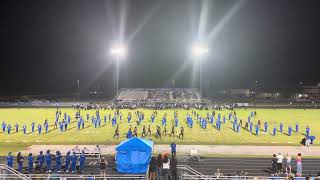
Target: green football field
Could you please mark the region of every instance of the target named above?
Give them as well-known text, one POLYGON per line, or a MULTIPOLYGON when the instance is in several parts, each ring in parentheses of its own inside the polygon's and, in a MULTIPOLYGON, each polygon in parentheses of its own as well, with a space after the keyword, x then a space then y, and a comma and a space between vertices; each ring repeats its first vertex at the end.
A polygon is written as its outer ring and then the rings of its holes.
MULTIPOLYGON (((179 116, 179 126, 176 130, 176 137, 163 136, 161 140, 156 138, 154 135, 156 129, 156 125, 160 125, 162 129, 161 122, 164 113, 167 113, 167 131, 170 132, 174 121, 173 116, 174 110, 159 110, 154 123, 151 123, 151 115, 154 110, 137 109, 145 113, 145 118, 142 124, 147 125, 151 124, 153 135, 146 138, 151 139, 157 144, 175 142, 178 144, 211 144, 254 145, 299 145, 299 141, 304 137, 305 129, 307 123, 311 128, 311 134, 319 138, 320 132, 320 110, 286 109, 256 109, 257 116, 251 120, 256 124, 259 118, 263 128, 263 124, 266 120, 269 125, 269 132, 260 131, 258 137, 244 129, 237 133, 232 130, 232 122, 227 120, 226 124, 223 124, 220 132, 210 123, 207 124, 207 129, 202 129, 193 117, 194 124, 193 128, 189 128, 186 123, 186 113, 192 114, 190 110, 177 109, 179 116), (293 132, 292 137, 278 132, 275 137, 271 135, 273 127, 276 125, 278 129, 281 121, 284 125, 284 132, 287 132, 287 126, 290 124, 295 130, 295 124, 299 122, 300 128, 300 133, 293 132), (177 138, 181 126, 185 127, 185 136, 183 141, 177 138)), ((137 117, 135 115, 135 110, 121 110, 122 116, 122 121, 118 121, 120 129, 120 139, 114 139, 113 136, 115 128, 111 126, 111 122, 103 123, 103 115, 114 114, 114 110, 100 110, 100 115, 102 119, 101 127, 95 128, 91 121, 85 121, 85 128, 78 130, 75 116, 76 110, 71 108, 61 108, 62 116, 65 112, 73 117, 67 131, 60 132, 59 127, 54 130, 54 126, 56 108, 2 108, 0 111, 0 123, 4 122, 11 124, 12 128, 11 134, 3 133, 1 127, 0 134, 0 154, 5 154, 9 151, 17 151, 34 144, 117 144, 125 139, 125 135, 129 127, 127 120, 127 116, 128 112, 132 111, 132 118, 131 123, 132 127, 136 126, 137 117), (38 123, 42 124, 47 117, 50 126, 48 134, 43 131, 42 135, 38 135, 37 128, 38 123), (37 132, 31 133, 31 123, 36 122, 35 131, 37 132), (27 127, 27 134, 23 135, 22 126, 24 123, 27 127), (19 133, 15 132, 15 124, 19 123, 19 133)), ((249 114, 254 109, 236 109, 238 119, 242 119, 244 125, 249 114)), ((86 114, 89 113, 90 117, 96 114, 94 109, 87 111, 81 111, 82 115, 86 120, 86 114)), ((216 111, 216 117, 218 113, 228 116, 229 110, 224 110, 220 111, 216 111)), ((204 110, 195 110, 205 118, 208 111, 204 110)), ((141 124, 138 128, 138 133, 141 137, 142 128, 141 124)), ((314 145, 319 145, 317 139, 314 145)))

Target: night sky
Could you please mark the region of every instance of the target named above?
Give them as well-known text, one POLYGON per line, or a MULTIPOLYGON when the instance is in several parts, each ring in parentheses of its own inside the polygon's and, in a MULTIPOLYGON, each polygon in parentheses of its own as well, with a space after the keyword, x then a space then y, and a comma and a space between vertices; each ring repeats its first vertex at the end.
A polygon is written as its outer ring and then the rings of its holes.
POLYGON ((128 45, 128 56, 120 62, 120 87, 168 87, 172 86, 170 82, 175 81, 175 87, 196 87, 198 64, 190 56, 190 45, 201 37, 208 43, 209 51, 208 55, 202 59, 203 84, 207 92, 230 88, 253 88, 257 79, 265 90, 295 87, 300 81, 304 84, 315 84, 320 81, 320 0, 258 0, 237 1, 233 0, 215 1, 177 0, 164 1, 142 0, 120 1, 84 0, 30 0, 24 1, 11 0, 1 2, 1 36, 0 40, 1 48, 1 82, 0 95, 47 94, 71 94, 75 89, 78 78, 82 94, 91 90, 103 91, 106 96, 111 96, 115 89, 115 58, 109 55, 109 49, 112 43, 121 41, 121 36, 128 45))

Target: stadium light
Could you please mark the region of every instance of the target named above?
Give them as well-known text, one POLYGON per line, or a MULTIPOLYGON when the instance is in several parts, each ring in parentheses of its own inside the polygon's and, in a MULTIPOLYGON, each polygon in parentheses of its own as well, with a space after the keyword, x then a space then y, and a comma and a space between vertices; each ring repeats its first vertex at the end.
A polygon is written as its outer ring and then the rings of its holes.
POLYGON ((199 42, 195 42, 195 44, 194 42, 191 48, 191 51, 192 55, 195 59, 200 61, 199 70, 199 74, 200 84, 199 82, 200 90, 200 95, 202 96, 202 67, 201 60, 204 56, 205 55, 207 54, 209 50, 208 51, 208 46, 204 43, 199 42))
POLYGON ((127 47, 123 44, 119 44, 112 46, 110 49, 110 54, 117 57, 117 58, 126 56, 127 52, 127 47))
POLYGON ((117 77, 116 84, 116 89, 118 95, 119 87, 119 59, 125 57, 127 54, 127 46, 121 43, 115 45, 110 48, 110 53, 111 55, 116 57, 116 79, 117 77))
POLYGON ((202 43, 195 43, 192 45, 191 52, 194 57, 201 57, 206 54, 207 54, 209 50, 208 49, 207 45, 202 43))

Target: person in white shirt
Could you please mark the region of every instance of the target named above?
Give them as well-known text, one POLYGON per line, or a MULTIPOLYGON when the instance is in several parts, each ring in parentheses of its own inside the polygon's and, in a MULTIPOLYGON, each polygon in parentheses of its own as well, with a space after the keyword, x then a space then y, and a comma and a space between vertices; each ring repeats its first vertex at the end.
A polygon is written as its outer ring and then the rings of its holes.
POLYGON ((286 156, 285 163, 286 170, 286 174, 290 174, 291 172, 291 155, 287 154, 286 156))
POLYGON ((305 146, 309 147, 311 143, 311 139, 309 138, 307 138, 305 142, 305 146))
POLYGON ((166 154, 163 159, 163 178, 164 180, 168 180, 170 176, 170 160, 166 154))
POLYGON ((277 167, 278 173, 282 174, 280 173, 284 172, 282 170, 282 163, 284 158, 282 154, 280 153, 278 153, 277 158, 277 167))

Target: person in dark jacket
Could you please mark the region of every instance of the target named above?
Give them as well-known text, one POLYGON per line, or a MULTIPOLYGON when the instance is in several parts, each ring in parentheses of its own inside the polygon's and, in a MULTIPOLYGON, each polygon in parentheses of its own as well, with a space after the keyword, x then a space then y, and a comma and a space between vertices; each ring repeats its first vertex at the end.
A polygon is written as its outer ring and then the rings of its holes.
POLYGON ((276 154, 273 154, 272 163, 272 169, 271 173, 272 175, 276 175, 277 171, 278 173, 277 168, 277 158, 276 154))
POLYGON ((177 180, 177 158, 176 160, 175 156, 172 156, 170 163, 170 169, 172 177, 172 180, 177 180))
POLYGON ((18 170, 18 171, 22 173, 22 169, 24 160, 24 158, 21 154, 21 152, 19 152, 17 156, 18 170))
POLYGON ((156 176, 155 174, 157 163, 157 161, 155 157, 152 157, 150 162, 149 165, 149 180, 155 180, 156 176))
POLYGON ((106 162, 104 158, 105 157, 100 157, 100 176, 103 176, 104 177, 106 173, 106 162))
POLYGON ((163 161, 162 153, 161 155, 160 153, 157 158, 156 174, 156 179, 157 179, 161 180, 162 176, 163 161))

